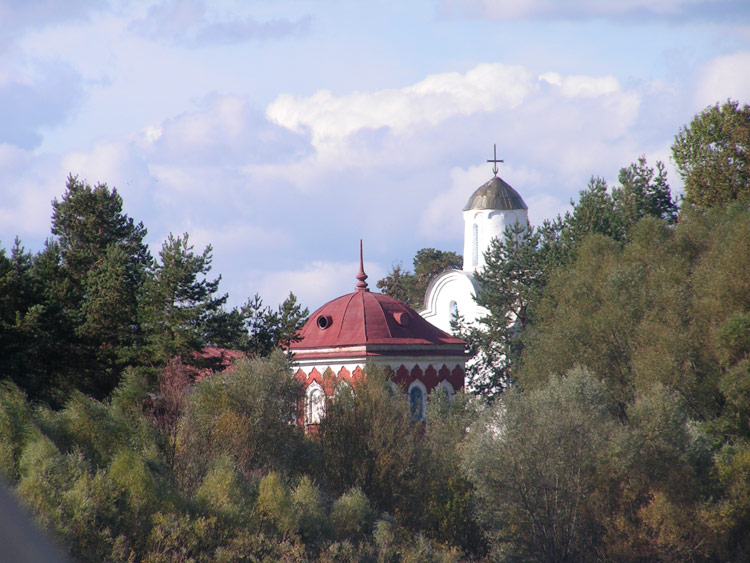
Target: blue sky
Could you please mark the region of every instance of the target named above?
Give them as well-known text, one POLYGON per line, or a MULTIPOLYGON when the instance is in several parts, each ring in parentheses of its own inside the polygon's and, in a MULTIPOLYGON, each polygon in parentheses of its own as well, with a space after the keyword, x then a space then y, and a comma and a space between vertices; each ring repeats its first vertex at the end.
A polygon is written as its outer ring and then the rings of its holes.
POLYGON ((52 198, 62 196, 67 174, 118 188, 130 216, 146 225, 154 256, 169 233, 188 233, 198 252, 210 242, 214 250, 214 273, 223 275, 222 288, 236 305, 257 293, 273 306, 293 290, 310 309, 354 288, 359 238, 364 238, 366 266, 372 285, 400 260, 407 266, 420 247, 462 250, 462 207, 475 188, 490 178, 492 145, 497 142, 501 176, 523 195, 533 224, 565 211, 593 174, 615 183, 618 170, 642 156, 666 162, 673 191, 681 188, 671 166, 669 148, 677 131, 706 106, 731 98, 750 103, 750 3, 736 0, 412 0, 406 2, 322 0, 273 2, 180 0, 156 1, 0 0, 0 242, 7 249, 17 235, 29 250, 38 251, 49 233, 52 198))

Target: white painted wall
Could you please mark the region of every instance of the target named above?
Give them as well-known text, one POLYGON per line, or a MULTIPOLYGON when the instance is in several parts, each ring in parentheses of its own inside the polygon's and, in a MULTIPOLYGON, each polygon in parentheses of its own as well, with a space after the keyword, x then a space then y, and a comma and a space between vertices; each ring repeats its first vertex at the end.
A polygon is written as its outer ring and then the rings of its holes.
POLYGON ((517 224, 528 227, 528 211, 523 209, 513 210, 485 210, 473 209, 463 212, 465 227, 464 236, 463 271, 472 272, 483 269, 485 265, 484 255, 494 238, 503 237, 507 227, 517 224))
POLYGON ((467 324, 475 324, 479 318, 487 314, 487 310, 477 305, 474 300, 478 287, 472 275, 464 271, 451 270, 442 273, 432 281, 426 292, 425 301, 425 308, 419 313, 423 318, 435 326, 446 332, 451 333, 452 304, 454 303, 459 313, 467 324))

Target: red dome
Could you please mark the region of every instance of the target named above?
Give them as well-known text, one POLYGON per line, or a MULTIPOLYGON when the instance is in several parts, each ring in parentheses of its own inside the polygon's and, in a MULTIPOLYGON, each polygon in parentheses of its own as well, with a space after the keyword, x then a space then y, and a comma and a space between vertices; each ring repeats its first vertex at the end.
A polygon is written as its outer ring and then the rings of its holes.
POLYGON ((416 312, 401 302, 384 294, 370 292, 363 287, 356 291, 333 300, 322 306, 311 315, 299 333, 302 340, 291 345, 292 350, 369 345, 404 346, 425 345, 447 345, 452 348, 458 345, 462 353, 465 342, 444 332, 425 320, 416 312))

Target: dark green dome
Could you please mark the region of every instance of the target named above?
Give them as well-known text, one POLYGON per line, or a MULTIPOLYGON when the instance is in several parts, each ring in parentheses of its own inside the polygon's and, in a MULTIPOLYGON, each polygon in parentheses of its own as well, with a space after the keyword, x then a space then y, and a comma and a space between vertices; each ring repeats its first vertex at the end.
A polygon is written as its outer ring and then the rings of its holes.
POLYGON ((463 211, 475 210, 527 210, 527 206, 516 190, 499 177, 495 176, 490 180, 475 191, 469 199, 463 211))

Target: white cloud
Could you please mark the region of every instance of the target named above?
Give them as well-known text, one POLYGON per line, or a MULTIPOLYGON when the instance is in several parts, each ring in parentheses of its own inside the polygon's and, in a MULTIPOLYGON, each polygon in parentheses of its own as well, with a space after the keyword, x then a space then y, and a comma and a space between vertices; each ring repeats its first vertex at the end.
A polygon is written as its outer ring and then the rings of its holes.
POLYGON ((612 76, 597 77, 593 77, 578 75, 567 76, 563 77, 560 74, 553 72, 540 75, 539 79, 553 85, 558 86, 563 96, 570 98, 593 98, 617 92, 620 88, 619 84, 616 78, 612 76))
POLYGON ((307 98, 298 98, 287 94, 279 96, 267 109, 269 120, 297 132, 310 130, 313 144, 321 154, 335 147, 347 137, 360 130, 386 127, 400 133, 418 125, 436 125, 452 117, 517 107, 536 86, 536 81, 531 73, 521 67, 497 63, 479 65, 463 74, 447 73, 432 75, 409 87, 373 92, 358 92, 338 97, 324 89, 307 98))
POLYGON ((698 77, 695 97, 698 112, 707 106, 722 102, 729 98, 745 103, 750 102, 750 52, 745 51, 722 56, 713 59, 702 68, 698 77))
POLYGON ((274 164, 280 161, 286 162, 301 157, 310 149, 306 138, 268 121, 262 112, 252 106, 245 97, 227 95, 223 96, 211 95, 202 100, 196 109, 165 120, 157 126, 152 125, 143 132, 143 138, 153 151, 152 160, 162 165, 177 165, 182 167, 231 165, 240 166, 257 163, 274 164))
POLYGON ((622 87, 614 77, 549 73, 536 77, 526 69, 498 64, 482 64, 464 73, 436 74, 405 88, 336 96, 324 90, 306 98, 281 96, 267 108, 267 116, 277 123, 298 131, 309 131, 316 152, 289 166, 249 167, 247 173, 271 182, 287 181, 302 191, 319 194, 335 204, 338 218, 362 213, 365 228, 386 216, 391 228, 374 232, 379 239, 394 241, 414 235, 410 226, 414 223, 419 240, 431 245, 438 241, 456 246, 462 232, 461 210, 471 192, 490 178, 490 168, 487 164, 457 168, 454 163, 467 161, 463 155, 472 154, 470 162, 482 162, 493 141, 499 142, 499 157, 507 159, 499 174, 528 200, 539 202, 544 212, 532 212, 535 222, 557 215, 593 175, 612 175, 634 154, 642 153, 634 128, 641 112, 641 93, 622 87), (430 109, 430 96, 447 96, 436 113, 430 109))

